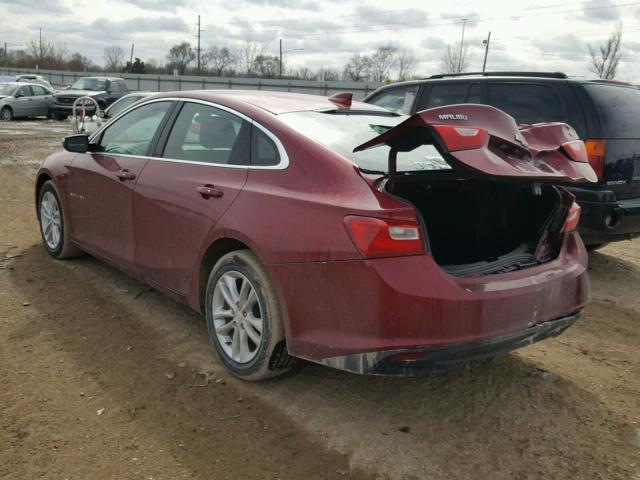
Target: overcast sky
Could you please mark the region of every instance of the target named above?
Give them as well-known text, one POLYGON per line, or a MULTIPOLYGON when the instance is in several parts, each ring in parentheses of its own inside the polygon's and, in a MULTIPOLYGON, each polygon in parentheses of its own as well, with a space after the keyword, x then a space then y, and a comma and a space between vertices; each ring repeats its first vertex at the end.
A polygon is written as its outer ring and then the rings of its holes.
POLYGON ((41 26, 45 38, 65 43, 70 52, 77 51, 103 65, 103 48, 116 43, 128 51, 135 42, 135 56, 164 63, 167 50, 175 43, 188 41, 195 45, 197 15, 202 17, 202 45, 231 45, 243 40, 264 42, 271 53, 277 54, 279 37, 283 39, 284 50, 303 49, 284 54, 286 68, 302 66, 311 68, 330 67, 341 68, 353 53, 365 53, 387 43, 414 48, 419 60, 418 73, 425 75, 437 73, 445 44, 461 41, 463 18, 467 18, 464 43, 470 47, 471 70, 481 70, 484 51, 482 41, 491 30, 491 44, 487 70, 529 70, 562 71, 579 76, 589 76, 587 43, 604 41, 619 20, 623 25, 623 53, 618 72, 618 79, 640 83, 640 2, 617 0, 562 1, 556 0, 521 1, 452 1, 398 0, 392 1, 319 0, 0 0, 0 43, 6 41, 10 49, 26 45, 30 37, 36 36, 41 26))

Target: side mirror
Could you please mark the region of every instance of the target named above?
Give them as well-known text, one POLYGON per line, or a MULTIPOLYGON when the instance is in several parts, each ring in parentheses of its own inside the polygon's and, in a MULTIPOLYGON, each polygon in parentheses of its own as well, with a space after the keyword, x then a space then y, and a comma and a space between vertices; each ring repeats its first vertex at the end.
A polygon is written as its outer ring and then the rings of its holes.
POLYGON ((15 98, 20 98, 24 96, 22 93, 16 93, 15 96, 15 98))
POLYGON ((64 149, 70 152, 77 153, 86 153, 89 149, 89 136, 85 134, 78 134, 69 136, 64 139, 63 144, 64 149))

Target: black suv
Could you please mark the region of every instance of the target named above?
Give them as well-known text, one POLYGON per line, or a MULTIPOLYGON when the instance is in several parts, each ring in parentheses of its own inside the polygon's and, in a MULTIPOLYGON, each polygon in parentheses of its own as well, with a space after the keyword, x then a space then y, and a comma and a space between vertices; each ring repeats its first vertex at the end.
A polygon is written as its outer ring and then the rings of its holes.
POLYGON ((640 90, 634 86, 612 81, 574 79, 562 73, 516 72, 479 73, 456 75, 435 75, 426 79, 400 83, 382 87, 366 97, 364 101, 407 114, 443 105, 467 103, 488 104, 507 112, 520 123, 527 124, 558 121, 570 124, 585 142, 588 150, 590 163, 598 175, 599 183, 582 188, 570 187, 582 208, 579 230, 586 244, 594 247, 604 243, 631 238, 640 234, 640 90))
MULTIPOLYGON (((50 110, 53 117, 59 120, 63 120, 72 114, 72 108, 74 103, 79 97, 86 96, 92 97, 98 104, 101 110, 105 109, 111 104, 129 92, 126 82, 122 78, 102 77, 85 77, 76 81, 69 89, 58 92, 54 95, 50 110)), ((86 108, 87 113, 93 114, 92 108, 86 108)))

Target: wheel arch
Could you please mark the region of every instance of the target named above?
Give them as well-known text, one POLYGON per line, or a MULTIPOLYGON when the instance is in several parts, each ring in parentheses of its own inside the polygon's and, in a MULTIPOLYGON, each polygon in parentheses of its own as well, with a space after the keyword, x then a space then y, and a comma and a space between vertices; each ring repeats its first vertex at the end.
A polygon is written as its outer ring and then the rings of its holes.
POLYGON ((37 210, 38 201, 40 193, 40 191, 43 185, 48 181, 53 181, 52 177, 49 173, 45 172, 40 172, 37 177, 35 187, 35 202, 36 208, 37 210))
POLYGON ((210 244, 205 251, 200 262, 198 277, 198 286, 197 290, 198 296, 198 305, 200 312, 204 313, 205 309, 205 297, 207 284, 210 273, 217 261, 223 256, 231 252, 239 250, 248 250, 255 254, 248 245, 241 241, 231 237, 223 237, 217 239, 210 244))

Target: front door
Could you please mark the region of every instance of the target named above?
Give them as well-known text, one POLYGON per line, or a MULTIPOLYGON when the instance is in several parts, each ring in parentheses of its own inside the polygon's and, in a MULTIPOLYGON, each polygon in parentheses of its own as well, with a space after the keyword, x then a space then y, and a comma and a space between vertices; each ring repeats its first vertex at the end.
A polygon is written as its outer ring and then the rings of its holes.
POLYGON ((168 137, 160 158, 149 160, 135 187, 134 220, 136 227, 136 265, 138 272, 151 282, 182 295, 187 293, 192 273, 205 238, 212 228, 234 201, 246 182, 250 158, 250 123, 227 111, 204 104, 185 102, 168 137))
MULTIPOLYGON (((74 218, 74 208, 71 213, 75 237, 93 251, 125 269, 134 270, 135 241, 133 219, 133 190, 147 162, 147 154, 152 147, 157 132, 172 104, 169 100, 150 103, 133 110, 107 127, 92 144, 93 152, 79 155, 72 161, 72 177, 85 193, 78 193, 82 198, 71 199, 71 204, 76 204, 75 215, 79 218, 74 218), (85 208, 80 208, 78 204, 84 204, 85 208), (79 232, 76 225, 82 225, 79 232)), ((74 185, 70 183, 70 190, 74 192, 74 185)))

